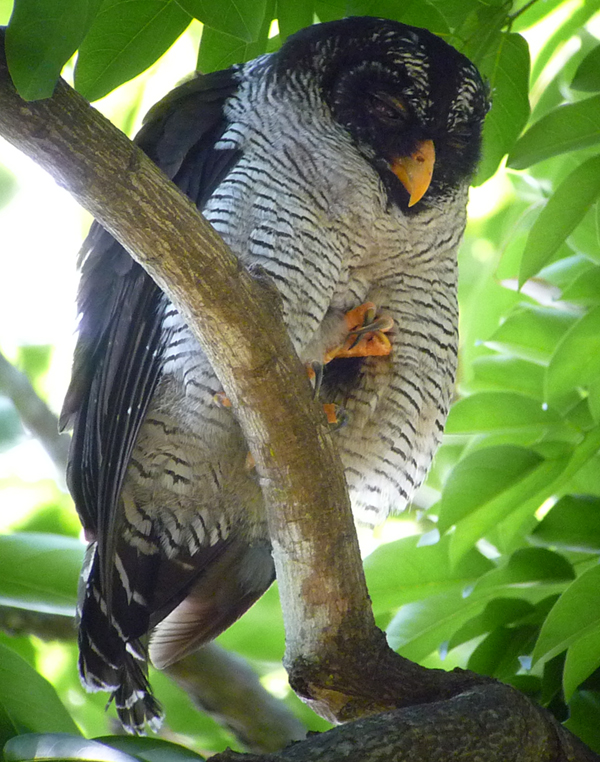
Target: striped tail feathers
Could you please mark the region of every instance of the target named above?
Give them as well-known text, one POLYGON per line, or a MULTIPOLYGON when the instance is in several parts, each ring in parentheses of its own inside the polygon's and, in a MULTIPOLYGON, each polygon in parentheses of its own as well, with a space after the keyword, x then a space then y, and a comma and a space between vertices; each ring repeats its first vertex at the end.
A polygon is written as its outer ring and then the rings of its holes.
POLYGON ((79 628, 79 671, 82 684, 88 692, 105 691, 110 693, 109 705, 114 699, 118 716, 126 731, 135 734, 144 734, 146 726, 157 731, 163 721, 163 711, 151 692, 147 676, 147 650, 140 640, 127 640, 116 622, 106 616, 106 607, 96 587, 88 586, 79 628))

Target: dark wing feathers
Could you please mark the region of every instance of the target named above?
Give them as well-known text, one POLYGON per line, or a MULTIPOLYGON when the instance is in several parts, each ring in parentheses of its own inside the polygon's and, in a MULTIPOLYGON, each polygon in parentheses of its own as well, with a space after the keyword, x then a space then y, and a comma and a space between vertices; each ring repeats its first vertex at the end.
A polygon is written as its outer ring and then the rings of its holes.
MULTIPOLYGON (((94 223, 82 250, 83 263, 78 302, 81 319, 71 384, 67 393, 61 418, 61 426, 73 425, 73 432, 68 479, 84 528, 103 543, 99 553, 107 570, 101 574, 108 594, 118 526, 117 502, 130 455, 160 374, 166 337, 162 329, 166 298, 145 272, 100 225, 94 223)), ((237 88, 236 67, 228 70, 194 78, 173 91, 150 112, 135 142, 192 198, 200 209, 238 159, 238 151, 216 149, 215 144, 228 125, 223 110, 225 101, 237 88)))

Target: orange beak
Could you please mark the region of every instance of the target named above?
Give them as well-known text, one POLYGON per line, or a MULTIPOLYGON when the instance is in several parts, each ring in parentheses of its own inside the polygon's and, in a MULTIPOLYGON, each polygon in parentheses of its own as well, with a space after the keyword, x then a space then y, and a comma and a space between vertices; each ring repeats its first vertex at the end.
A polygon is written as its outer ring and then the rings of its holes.
POLYGON ((427 140, 419 142, 416 150, 409 156, 395 158, 390 166, 391 170, 395 174, 406 189, 410 196, 408 206, 412 207, 423 197, 431 182, 435 160, 435 150, 433 141, 427 140))

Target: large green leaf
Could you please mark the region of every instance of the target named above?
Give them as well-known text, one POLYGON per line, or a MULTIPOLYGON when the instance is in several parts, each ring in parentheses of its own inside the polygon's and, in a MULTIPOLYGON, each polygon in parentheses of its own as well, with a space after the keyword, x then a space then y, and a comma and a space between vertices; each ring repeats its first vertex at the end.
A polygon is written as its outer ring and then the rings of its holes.
POLYGON ((577 225, 581 222, 600 194, 600 155, 589 159, 576 168, 558 187, 548 201, 531 229, 521 264, 519 279, 520 285, 537 273, 544 265, 548 263, 577 225))
POLYGON ((26 733, 39 732, 61 732, 77 734, 78 729, 49 682, 38 673, 24 660, 10 649, 0 643, 0 750, 9 738, 26 733))
POLYGON ((420 537, 409 537, 381 546, 364 560, 364 566, 369 590, 375 614, 397 609, 400 605, 455 589, 462 589, 473 582, 492 567, 492 563, 476 551, 466 555, 455 567, 451 567, 448 554, 449 542, 446 536, 433 545, 419 545, 420 537))
POLYGON ((565 727, 577 736, 593 750, 600 754, 600 694, 596 691, 579 691, 575 693, 569 705, 569 719, 564 723, 565 727))
POLYGON ((563 336, 556 349, 547 368, 546 383, 546 391, 548 399, 556 398, 574 388, 587 386, 600 376, 600 305, 577 321, 567 333, 563 336))
POLYGON ((79 540, 61 535, 42 534, 25 532, 18 534, 0 535, 0 604, 72 616, 75 609, 78 576, 83 559, 84 548, 79 540))
POLYGON ((571 86, 575 89, 583 91, 596 91, 600 90, 600 44, 594 47, 585 57, 580 63, 573 78, 571 86))
POLYGON ((560 499, 532 532, 532 538, 537 543, 572 550, 585 552, 600 553, 600 496, 567 495, 560 499))
POLYGON ((490 432, 517 432, 526 431, 538 436, 552 430, 561 431, 565 428, 560 416, 554 410, 543 405, 541 401, 518 393, 507 391, 484 391, 465 397, 454 404, 449 414, 445 430, 447 434, 481 433, 490 432))
POLYGON ((480 674, 498 678, 507 681, 518 672, 520 666, 519 657, 529 654, 534 644, 538 629, 532 625, 523 625, 519 627, 499 627, 490 632, 484 640, 480 642, 471 655, 467 665, 468 669, 480 674))
POLYGON ((79 51, 75 72, 75 86, 90 102, 99 99, 118 86, 138 75, 159 58, 189 25, 191 18, 175 0, 104 0, 97 16, 79 51))
POLYGON ((213 29, 249 42, 256 41, 259 37, 268 0, 221 0, 217 3, 209 0, 176 0, 187 13, 213 29))
POLYGON ((20 95, 28 101, 51 96, 62 68, 80 45, 94 19, 102 0, 15 0, 14 11, 9 23, 6 38, 6 56, 11 75, 20 95))
POLYGON ((556 108, 533 125, 516 144, 509 156, 508 165, 515 169, 523 169, 543 160, 566 152, 589 147, 600 143, 600 94, 590 98, 556 108))
POLYGON ((468 388, 474 391, 482 391, 501 390, 518 392, 532 398, 543 400, 544 369, 540 365, 517 358, 504 355, 485 355, 475 359, 471 365, 474 375, 473 380, 467 384, 468 388))
POLYGON ((458 523, 517 483, 543 462, 543 458, 532 450, 507 445, 507 446, 490 447, 478 450, 468 455, 456 465, 447 480, 443 491, 439 519, 439 530, 443 532, 458 523))
POLYGON ((533 655, 535 661, 547 661, 562 652, 580 638, 598 630, 600 626, 600 566, 596 565, 582 574, 564 592, 550 612, 542 627, 533 655))
POLYGON ((518 358, 544 365, 549 362, 561 338, 578 319, 575 315, 552 308, 524 305, 511 312, 499 327, 485 343, 489 347, 518 358))
POLYGON ((249 42, 208 25, 204 26, 198 57, 197 67, 200 72, 207 73, 228 67, 234 64, 251 60, 267 51, 269 30, 275 7, 275 0, 268 0, 267 4, 262 17, 262 24, 256 41, 249 42))
POLYGON ((520 598, 512 597, 499 597, 490 601, 481 613, 471 619, 455 632, 449 643, 449 649, 453 648, 502 626, 512 624, 533 614, 536 610, 532 604, 520 598))
POLYGON ((519 34, 503 34, 498 48, 488 46, 488 52, 481 62, 480 68, 487 75, 492 93, 492 107, 485 121, 483 133, 483 158, 475 181, 476 185, 482 184, 494 174, 501 160, 513 147, 527 121, 530 111, 528 92, 530 59, 528 43, 519 34))

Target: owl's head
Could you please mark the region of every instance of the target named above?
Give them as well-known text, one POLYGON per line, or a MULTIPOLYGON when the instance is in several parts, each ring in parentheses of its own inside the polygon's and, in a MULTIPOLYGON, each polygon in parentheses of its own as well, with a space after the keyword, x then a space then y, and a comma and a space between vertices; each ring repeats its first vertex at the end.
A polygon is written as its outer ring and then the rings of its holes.
POLYGON ((463 55, 429 31, 389 20, 366 17, 353 17, 306 28, 287 40, 278 55, 278 70, 313 79, 334 120, 348 132, 357 148, 378 171, 392 200, 404 207, 413 206, 425 195, 424 202, 449 194, 468 183, 475 171, 480 154, 483 121, 489 108, 488 92, 476 67, 463 55))

